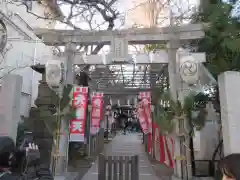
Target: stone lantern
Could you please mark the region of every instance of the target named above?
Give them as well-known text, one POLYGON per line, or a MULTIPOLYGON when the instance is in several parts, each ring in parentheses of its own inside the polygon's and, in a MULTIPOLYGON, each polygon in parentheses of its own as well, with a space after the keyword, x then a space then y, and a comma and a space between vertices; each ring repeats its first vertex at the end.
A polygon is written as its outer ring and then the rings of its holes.
POLYGON ((37 72, 42 74, 42 80, 39 81, 38 91, 38 95, 36 101, 35 99, 35 103, 36 107, 31 108, 30 112, 30 116, 27 123, 28 128, 33 132, 35 143, 37 143, 39 146, 40 151, 41 155, 41 159, 45 164, 50 165, 51 159, 51 155, 53 143, 53 138, 56 125, 56 121, 54 116, 53 115, 56 111, 56 104, 58 101, 58 97, 55 92, 50 89, 46 81, 45 70, 45 65, 38 64, 33 66, 31 68, 37 72))

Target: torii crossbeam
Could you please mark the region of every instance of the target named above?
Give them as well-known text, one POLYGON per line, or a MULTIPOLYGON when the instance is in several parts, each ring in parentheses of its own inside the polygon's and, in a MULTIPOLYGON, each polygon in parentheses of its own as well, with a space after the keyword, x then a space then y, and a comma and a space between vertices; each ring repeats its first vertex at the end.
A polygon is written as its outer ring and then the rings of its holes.
POLYGON ((63 30, 41 29, 35 29, 34 31, 37 36, 41 38, 46 45, 65 45, 69 43, 73 43, 79 45, 92 45, 100 43, 110 44, 113 38, 126 38, 129 44, 151 44, 164 43, 172 38, 173 34, 177 35, 180 40, 184 40, 197 39, 202 38, 204 35, 203 27, 204 29, 204 24, 186 24, 188 25, 166 27, 156 28, 135 28, 119 30, 111 30, 113 31, 107 30, 96 31, 74 30, 63 30))

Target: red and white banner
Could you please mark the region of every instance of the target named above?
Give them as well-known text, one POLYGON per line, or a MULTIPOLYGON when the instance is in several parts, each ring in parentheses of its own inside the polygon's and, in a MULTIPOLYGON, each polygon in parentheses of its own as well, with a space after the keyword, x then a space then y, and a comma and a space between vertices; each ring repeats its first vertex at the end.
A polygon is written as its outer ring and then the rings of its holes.
POLYGON ((144 99, 147 94, 148 96, 148 93, 144 92, 140 92, 138 98, 140 99, 140 103, 139 101, 137 111, 139 121, 142 129, 144 133, 144 134, 148 134, 149 132, 149 125, 145 110, 145 106, 146 106, 144 103, 144 99))
POLYGON ((85 138, 84 139, 85 131, 85 125, 87 116, 88 98, 88 87, 85 87, 75 86, 73 92, 73 96, 72 105, 76 110, 76 118, 71 120, 70 123, 70 139, 68 139, 72 142, 84 142, 85 138))
POLYGON ((172 168, 174 168, 174 142, 173 137, 162 135, 160 132, 160 127, 153 123, 154 146, 154 153, 156 160, 172 168))
POLYGON ((151 134, 152 130, 152 120, 151 115, 152 117, 151 110, 151 93, 149 92, 140 92, 139 95, 141 99, 142 105, 144 111, 144 115, 146 118, 148 125, 149 131, 151 134))
POLYGON ((103 93, 95 92, 93 92, 92 97, 92 102, 91 119, 91 124, 90 133, 94 135, 95 134, 99 132, 100 126, 100 122, 102 118, 103 108, 103 93))
POLYGON ((154 157, 155 155, 156 160, 172 168, 174 167, 174 144, 173 137, 163 135, 159 132, 161 127, 157 126, 152 120, 151 105, 151 96, 150 92, 142 92, 140 93, 139 94, 139 99, 141 100, 138 105, 138 115, 140 123, 144 133, 149 135, 148 136, 148 153, 150 153, 154 152, 154 157), (153 150, 154 147, 154 151, 153 150))
POLYGON ((152 117, 151 108, 151 93, 149 92, 140 92, 139 95, 140 102, 139 103, 140 110, 142 118, 142 119, 139 118, 140 123, 142 128, 143 130, 143 128, 142 124, 146 126, 146 130, 142 131, 145 133, 143 134, 148 134, 148 152, 151 153, 152 151, 152 143, 151 145, 152 137, 152 120, 151 115, 152 117))
POLYGON ((139 121, 140 124, 142 129, 143 133, 146 134, 149 132, 148 124, 144 114, 144 111, 142 106, 140 102, 139 105, 137 109, 137 114, 139 121))

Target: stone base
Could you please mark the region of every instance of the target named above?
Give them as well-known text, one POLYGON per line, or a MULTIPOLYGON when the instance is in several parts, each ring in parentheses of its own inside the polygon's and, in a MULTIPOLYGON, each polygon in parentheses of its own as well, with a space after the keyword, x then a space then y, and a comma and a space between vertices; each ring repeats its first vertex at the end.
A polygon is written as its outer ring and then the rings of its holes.
POLYGON ((172 175, 171 180, 181 180, 183 179, 175 176, 173 176, 172 175))
MULTIPOLYGON (((190 180, 214 180, 214 178, 212 177, 194 177, 190 180)), ((184 180, 181 178, 179 178, 175 176, 173 176, 172 175, 171 180, 184 180)))
POLYGON ((65 176, 54 176, 54 180, 74 180, 78 178, 78 173, 76 172, 77 173, 73 172, 67 172, 65 176))

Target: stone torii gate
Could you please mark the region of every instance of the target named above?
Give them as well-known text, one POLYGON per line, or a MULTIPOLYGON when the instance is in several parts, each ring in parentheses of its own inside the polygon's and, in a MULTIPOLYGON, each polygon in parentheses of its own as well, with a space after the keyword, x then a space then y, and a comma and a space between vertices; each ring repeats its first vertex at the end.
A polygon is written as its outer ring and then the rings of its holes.
MULTIPOLYGON (((62 46, 66 46, 66 50, 64 54, 67 66, 67 84, 73 84, 74 79, 73 64, 82 65, 90 64, 95 65, 100 65, 129 64, 128 58, 131 58, 128 52, 128 45, 137 44, 160 44, 167 43, 167 58, 160 58, 159 60, 150 62, 147 60, 144 62, 140 62, 140 64, 151 64, 151 70, 156 70, 156 64, 168 63, 168 68, 171 93, 174 99, 177 99, 178 91, 180 87, 181 81, 179 77, 179 71, 177 68, 177 60, 176 56, 177 50, 181 47, 181 43, 191 40, 199 39, 203 38, 205 34, 203 30, 204 26, 203 24, 188 24, 188 25, 159 28, 146 28, 138 29, 134 28, 130 29, 107 31, 109 30, 101 31, 68 30, 65 30, 35 29, 35 34, 43 40, 46 45, 55 46, 55 45, 62 46), (77 45, 96 45, 100 43, 106 45, 110 45, 111 52, 105 56, 105 63, 99 60, 103 56, 97 55, 90 55, 84 58, 75 51, 77 45)), ((124 90, 124 93, 136 94, 141 91, 151 90, 154 86, 155 82, 151 79, 151 88, 149 89, 144 88, 134 89, 128 89, 124 90)), ((182 169, 180 161, 176 161, 175 175, 182 178, 181 168, 182 169)), ((200 63, 205 61, 205 54, 195 54, 195 59, 200 63)), ((98 89, 107 94, 115 94, 118 92, 114 89, 110 90, 104 89, 98 89)), ((176 144, 175 154, 180 154, 180 144, 176 144)))
MULTIPOLYGON (((62 30, 40 29, 35 29, 35 34, 43 40, 46 45, 55 46, 55 45, 62 46, 66 46, 66 50, 63 56, 67 57, 66 58, 67 68, 67 80, 69 84, 73 83, 74 72, 72 71, 73 64, 82 65, 86 64, 90 64, 94 65, 101 64, 109 65, 114 64, 129 64, 129 58, 131 58, 128 52, 128 45, 137 44, 160 44, 166 43, 168 44, 167 48, 168 58, 160 58, 158 61, 152 62, 145 61, 138 64, 152 64, 152 69, 154 69, 154 64, 169 63, 169 71, 170 79, 172 79, 175 73, 173 72, 175 68, 176 56, 176 51, 180 46, 180 42, 203 38, 204 34, 204 30, 203 32, 204 24, 187 24, 189 25, 177 26, 166 27, 160 28, 135 28, 111 31, 107 30, 99 31, 71 30, 62 30), (82 54, 75 52, 75 47, 78 45, 95 45, 100 43, 111 46, 111 53, 105 56, 105 63, 98 60, 103 58, 99 55, 90 55, 86 57, 87 61, 84 61, 82 54)), ((202 59, 201 62, 205 60, 204 55, 199 54, 196 56, 203 56, 194 59, 202 59)), ((138 90, 134 90, 137 92, 142 90, 138 90)), ((170 89, 176 89, 175 87, 170 89)))

